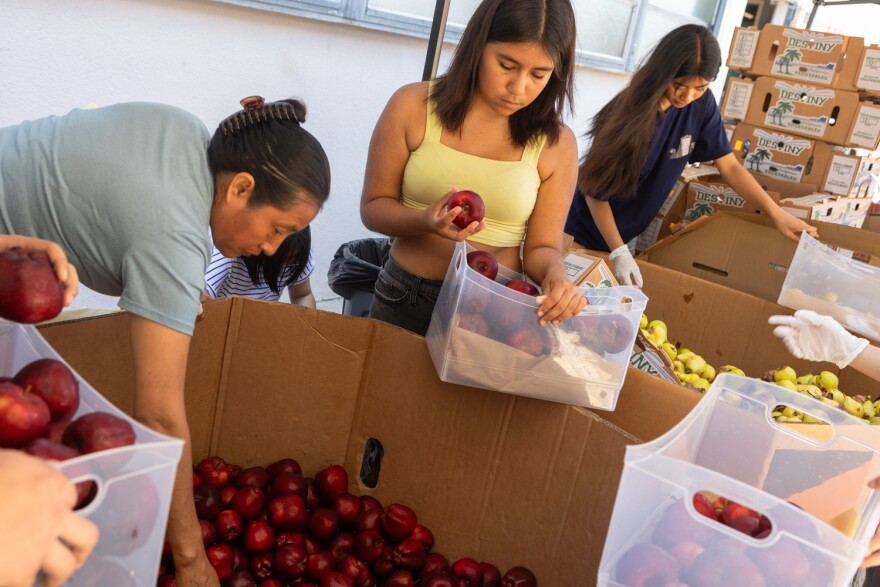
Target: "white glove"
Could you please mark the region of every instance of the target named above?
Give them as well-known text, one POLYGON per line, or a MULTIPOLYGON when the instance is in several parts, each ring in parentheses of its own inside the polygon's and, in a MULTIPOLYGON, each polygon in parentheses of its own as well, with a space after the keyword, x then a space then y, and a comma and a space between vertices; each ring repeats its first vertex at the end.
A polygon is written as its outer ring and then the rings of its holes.
POLYGON ((864 350, 869 343, 864 339, 847 332, 837 321, 830 317, 820 315, 810 310, 799 310, 792 316, 776 315, 770 317, 769 323, 777 326, 772 333, 780 337, 791 354, 798 358, 813 361, 826 361, 835 363, 840 369, 844 368, 864 350))
POLYGON ((640 289, 643 285, 643 280, 640 270, 627 245, 625 244, 611 251, 609 258, 613 265, 613 271, 619 283, 623 285, 634 285, 640 289))

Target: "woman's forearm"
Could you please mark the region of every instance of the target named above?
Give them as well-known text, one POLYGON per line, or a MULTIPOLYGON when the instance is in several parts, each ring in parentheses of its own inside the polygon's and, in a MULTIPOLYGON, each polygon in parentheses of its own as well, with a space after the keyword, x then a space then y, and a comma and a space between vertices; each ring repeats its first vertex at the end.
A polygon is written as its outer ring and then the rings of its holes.
POLYGON ((599 231, 605 241, 609 251, 613 251, 623 245, 624 243, 616 224, 610 205, 607 201, 603 201, 597 200, 585 195, 587 205, 599 231))

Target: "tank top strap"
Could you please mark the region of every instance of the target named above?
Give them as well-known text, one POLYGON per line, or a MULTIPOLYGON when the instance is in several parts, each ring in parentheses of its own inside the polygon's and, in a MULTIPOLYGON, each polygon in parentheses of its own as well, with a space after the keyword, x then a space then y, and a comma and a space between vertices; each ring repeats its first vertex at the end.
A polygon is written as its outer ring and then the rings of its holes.
POLYGON ((537 139, 529 142, 524 149, 521 162, 537 167, 538 160, 548 137, 544 134, 541 134, 537 139))
POLYGON ((427 114, 424 141, 430 143, 440 143, 442 131, 442 125, 438 116, 434 108, 434 102, 429 98, 426 105, 427 114))

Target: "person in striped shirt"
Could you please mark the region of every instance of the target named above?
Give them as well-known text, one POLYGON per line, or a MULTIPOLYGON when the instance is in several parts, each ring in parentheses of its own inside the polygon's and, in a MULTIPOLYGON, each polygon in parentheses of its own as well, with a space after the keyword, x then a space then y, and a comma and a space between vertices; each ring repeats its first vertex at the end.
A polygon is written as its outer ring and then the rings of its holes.
POLYGON ((316 304, 310 285, 309 279, 314 267, 314 259, 311 247, 310 226, 287 237, 275 253, 270 256, 263 254, 230 258, 224 257, 215 246, 206 273, 206 297, 213 299, 237 295, 261 300, 278 301, 286 287, 292 304, 315 308, 316 304))

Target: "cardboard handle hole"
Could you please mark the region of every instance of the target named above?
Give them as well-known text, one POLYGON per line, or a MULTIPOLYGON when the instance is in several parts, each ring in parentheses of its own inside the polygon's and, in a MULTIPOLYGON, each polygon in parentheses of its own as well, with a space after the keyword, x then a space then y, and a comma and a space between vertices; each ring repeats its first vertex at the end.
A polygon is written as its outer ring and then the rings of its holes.
POLYGON ((693 262, 692 265, 695 269, 706 271, 723 277, 727 277, 730 275, 727 271, 706 265, 702 263, 697 262, 693 262))
POLYGON ((384 457, 384 448, 381 442, 377 439, 372 437, 367 439, 365 445, 359 473, 359 480, 367 487, 373 489, 378 485, 380 474, 382 461, 384 457))
POLYGON ((773 425, 784 430, 788 433, 808 441, 813 444, 817 443, 826 444, 832 440, 834 433, 834 428, 827 420, 823 418, 821 413, 800 410, 787 404, 779 404, 774 407, 772 412, 769 416, 773 425))
POLYGON ((691 500, 694 511, 699 515, 704 516, 709 522, 722 525, 739 532, 752 539, 763 540, 771 536, 774 532, 771 520, 761 512, 727 498, 709 490, 699 490, 692 495, 691 500))

